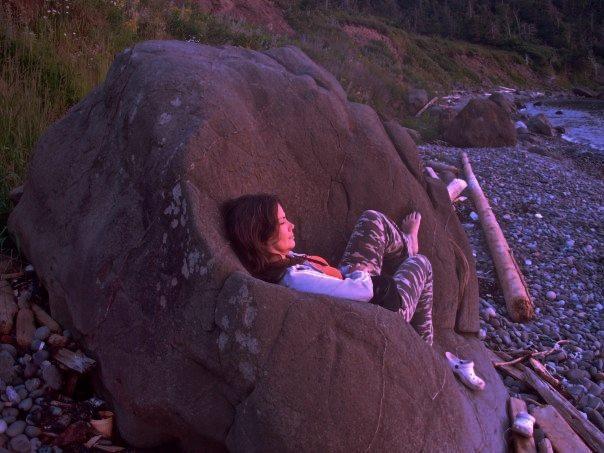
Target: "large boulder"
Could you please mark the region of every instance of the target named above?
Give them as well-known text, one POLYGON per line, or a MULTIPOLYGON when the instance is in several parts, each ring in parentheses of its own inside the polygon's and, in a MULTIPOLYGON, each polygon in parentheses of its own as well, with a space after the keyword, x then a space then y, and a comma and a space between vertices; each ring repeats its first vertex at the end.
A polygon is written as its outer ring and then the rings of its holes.
POLYGON ((103 83, 43 134, 33 154, 21 199, 8 222, 48 291, 53 316, 72 330, 90 355, 97 359, 99 388, 114 407, 118 431, 129 444, 142 447, 167 444, 191 451, 361 451, 504 451, 507 393, 480 340, 454 331, 478 331, 477 281, 470 247, 441 182, 424 180, 417 150, 407 133, 395 122, 383 124, 371 107, 350 102, 336 80, 295 47, 260 52, 171 41, 140 43, 117 57, 103 83), (364 303, 302 293, 251 278, 225 240, 219 206, 229 198, 260 191, 279 193, 289 217, 297 224, 299 249, 338 261, 357 217, 366 209, 377 209, 398 220, 412 208, 421 211, 420 251, 430 258, 434 271, 436 345, 430 349, 398 314, 364 303), (486 391, 473 393, 457 382, 442 356, 447 349, 472 360, 487 383, 486 391))
POLYGON ((516 144, 517 140, 516 130, 509 114, 501 107, 493 101, 485 99, 472 99, 455 117, 445 132, 445 140, 454 146, 463 147, 495 147, 512 146, 516 144))

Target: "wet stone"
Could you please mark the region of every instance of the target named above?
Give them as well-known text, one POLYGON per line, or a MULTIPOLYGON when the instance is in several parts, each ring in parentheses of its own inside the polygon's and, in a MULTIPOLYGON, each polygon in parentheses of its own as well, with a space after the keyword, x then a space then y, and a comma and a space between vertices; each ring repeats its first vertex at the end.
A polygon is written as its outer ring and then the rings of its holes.
POLYGON ((30 443, 28 438, 24 434, 20 434, 11 439, 10 444, 11 449, 19 453, 28 453, 30 450, 30 443))
POLYGON ((27 425, 25 421, 21 420, 18 420, 9 425, 6 434, 10 437, 14 437, 18 435, 23 433, 27 425))

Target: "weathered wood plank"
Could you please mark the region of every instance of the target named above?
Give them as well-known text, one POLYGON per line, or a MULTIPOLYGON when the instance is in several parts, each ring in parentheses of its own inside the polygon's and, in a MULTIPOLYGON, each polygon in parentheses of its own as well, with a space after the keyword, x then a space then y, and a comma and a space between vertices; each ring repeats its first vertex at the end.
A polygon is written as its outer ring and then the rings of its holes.
POLYGON ((604 434, 594 425, 589 421, 583 418, 577 409, 567 400, 546 382, 542 380, 528 367, 524 367, 524 373, 526 382, 534 388, 547 403, 553 406, 564 419, 585 442, 590 448, 596 451, 604 451, 604 434))
POLYGON ((531 414, 535 417, 538 425, 543 431, 555 450, 562 453, 566 452, 579 453, 588 453, 591 451, 588 447, 566 422, 553 406, 549 405, 542 407, 536 407, 531 410, 531 414))
POLYGON ((78 352, 74 352, 64 348, 62 348, 55 354, 54 358, 59 362, 68 368, 72 370, 76 371, 80 373, 85 373, 94 367, 96 363, 95 360, 91 359, 79 351, 78 352))

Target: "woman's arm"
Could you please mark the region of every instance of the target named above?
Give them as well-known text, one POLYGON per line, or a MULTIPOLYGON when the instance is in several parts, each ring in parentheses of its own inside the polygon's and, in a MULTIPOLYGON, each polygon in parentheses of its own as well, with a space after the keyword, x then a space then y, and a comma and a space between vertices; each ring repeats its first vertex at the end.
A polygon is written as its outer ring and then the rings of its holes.
POLYGON ((326 275, 311 269, 303 268, 289 267, 280 283, 287 287, 300 291, 317 294, 321 294, 360 301, 369 301, 373 296, 373 286, 371 278, 367 272, 361 271, 355 271, 342 280, 332 277, 326 275))

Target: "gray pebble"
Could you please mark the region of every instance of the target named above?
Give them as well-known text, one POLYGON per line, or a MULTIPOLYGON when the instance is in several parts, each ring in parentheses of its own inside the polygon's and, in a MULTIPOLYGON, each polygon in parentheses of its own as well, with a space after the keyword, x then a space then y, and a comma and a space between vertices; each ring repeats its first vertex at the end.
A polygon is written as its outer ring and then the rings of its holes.
POLYGON ((62 385, 62 378, 57 368, 52 364, 48 362, 44 362, 43 366, 41 367, 41 371, 42 377, 48 387, 54 390, 59 390, 62 385))
POLYGON ((24 434, 20 434, 11 439, 10 444, 11 449, 19 453, 29 453, 31 449, 29 439, 24 434))
POLYGON ((28 394, 28 393, 27 389, 23 386, 21 388, 17 389, 16 389, 18 394, 21 399, 21 400, 27 398, 28 394))
POLYGON ((41 429, 35 426, 30 426, 32 425, 25 427, 25 434, 29 437, 36 437, 40 435, 42 431, 41 430, 41 429))
POLYGON ((40 350, 43 349, 43 348, 45 344, 44 342, 38 339, 34 339, 31 343, 31 350, 35 352, 40 350))
POLYGON ((6 431, 8 427, 6 420, 0 419, 0 434, 4 434, 6 431))
POLYGON ((5 343, 1 343, 3 344, 0 344, 0 351, 6 351, 10 353, 13 357, 16 357, 17 355, 17 350, 13 345, 5 343))
POLYGON ((35 364, 30 362, 25 365, 23 372, 23 376, 25 379, 29 379, 36 375, 37 372, 39 367, 35 364))
POLYGON ((30 397, 34 399, 37 399, 45 394, 45 390, 43 388, 39 388, 31 392, 30 397))
POLYGON ((35 332, 34 337, 42 341, 46 341, 50 335, 51 333, 50 328, 46 326, 42 326, 38 328, 37 328, 35 332))
POLYGON ((62 414, 62 409, 59 407, 55 406, 51 406, 50 410, 51 414, 57 416, 62 414))
POLYGON ((30 379, 25 382, 25 386, 28 391, 31 392, 39 388, 41 384, 41 380, 38 378, 34 378, 30 379))
POLYGON ((19 403, 21 400, 21 398, 15 389, 11 386, 7 386, 6 389, 6 394, 8 401, 15 403, 19 403))
POLYGON ((18 407, 22 410, 26 412, 27 412, 32 408, 33 404, 33 402, 32 398, 26 398, 20 402, 18 407))
POLYGON ((556 299, 557 295, 555 292, 550 290, 546 292, 546 297, 547 299, 552 301, 556 299))
POLYGON ((45 361, 48 360, 48 359, 50 355, 48 351, 46 350, 40 350, 33 354, 33 363, 39 366, 45 361))
POLYGON ((17 420, 8 426, 6 433, 9 437, 14 437, 18 435, 23 433, 27 425, 25 421, 21 420, 17 420))
POLYGON ((40 447, 42 446, 42 442, 36 437, 34 437, 30 439, 30 452, 34 451, 37 452, 38 452, 40 447))
POLYGON ((591 408, 587 410, 588 419, 593 423, 602 431, 604 431, 604 417, 599 413, 595 410, 591 408))

